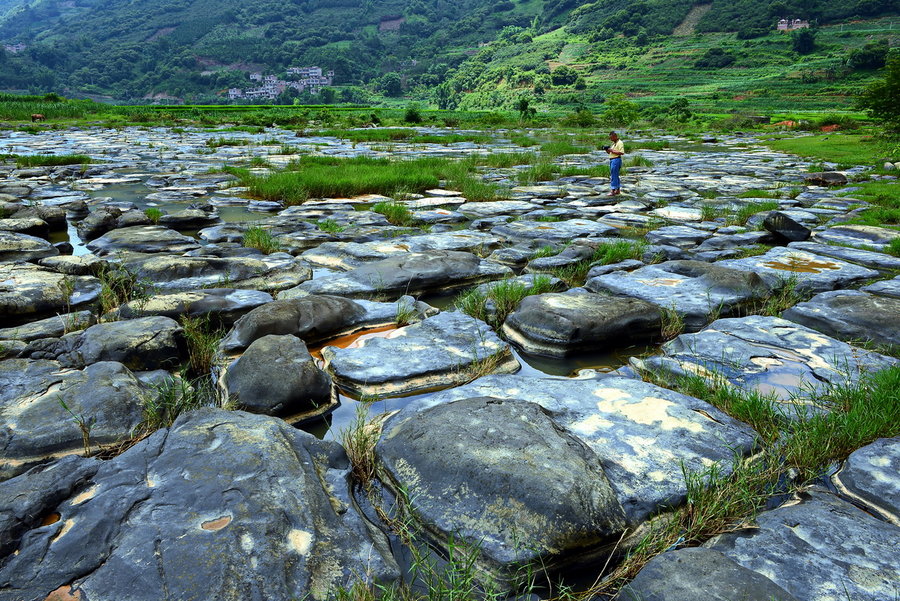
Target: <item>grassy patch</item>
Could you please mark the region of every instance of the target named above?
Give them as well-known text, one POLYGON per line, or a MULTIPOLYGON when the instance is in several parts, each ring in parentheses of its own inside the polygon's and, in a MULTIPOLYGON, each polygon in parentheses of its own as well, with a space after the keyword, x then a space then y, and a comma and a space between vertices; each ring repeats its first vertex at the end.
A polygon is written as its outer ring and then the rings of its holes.
POLYGON ((280 251, 281 247, 277 240, 268 230, 255 226, 247 229, 242 238, 242 244, 244 247, 257 249, 266 254, 280 251))
POLYGON ((482 293, 476 287, 459 295, 453 305, 460 311, 485 322, 495 329, 499 329, 507 317, 518 305, 527 296, 552 292, 554 288, 550 277, 545 275, 536 275, 530 285, 511 279, 491 285, 486 293, 482 293))
POLYGON ((618 242, 600 244, 596 247, 592 256, 567 266, 548 269, 548 272, 561 279, 570 287, 574 287, 583 285, 592 266, 605 265, 621 262, 630 259, 641 259, 646 248, 646 241, 637 241, 623 240, 618 242))
POLYGON ((870 135, 831 134, 825 135, 794 137, 761 142, 774 150, 835 163, 843 163, 853 165, 873 165, 881 158, 889 154, 887 144, 870 135))
POLYGON ((143 210, 148 219, 154 224, 158 224, 164 213, 159 209, 154 207, 150 207, 143 210))
POLYGON ((89 164, 94 161, 86 155, 74 154, 68 155, 24 155, 16 156, 15 160, 18 167, 59 166, 78 164, 89 164))
POLYGON ((893 239, 889 244, 886 250, 887 253, 891 255, 896 257, 900 257, 900 239, 893 239))
POLYGON ((336 220, 332 219, 324 219, 326 220, 321 220, 316 223, 317 228, 321 231, 334 234, 343 232, 346 228, 346 227, 339 224, 336 220))
POLYGON ((779 208, 779 204, 773 200, 769 202, 752 203, 742 206, 733 214, 726 218, 727 225, 745 225, 752 216, 760 212, 776 210, 779 208))
POLYGON ((209 375, 215 363, 219 342, 225 334, 224 330, 214 327, 208 315, 200 317, 191 317, 183 314, 180 319, 187 345, 188 355, 188 370, 198 376, 209 375))
POLYGON ((122 265, 114 264, 105 264, 98 273, 98 278, 101 283, 101 291, 99 296, 100 310, 101 315, 109 312, 123 304, 136 300, 148 299, 152 287, 150 283, 142 279, 122 265))
POLYGON ((540 148, 543 156, 554 157, 573 154, 584 154, 589 152, 588 148, 581 146, 577 146, 566 140, 556 140, 542 144, 540 148))
POLYGON ((411 211, 404 205, 395 201, 381 202, 377 203, 371 207, 371 211, 384 215, 391 224, 402 227, 410 227, 416 225, 417 221, 413 216, 411 211))
POLYGON ((140 434, 147 434, 160 429, 170 427, 181 414, 210 404, 214 396, 211 384, 208 379, 202 378, 192 381, 180 378, 168 378, 163 383, 155 385, 152 392, 146 395, 142 401, 142 407, 144 419, 139 428, 140 434))

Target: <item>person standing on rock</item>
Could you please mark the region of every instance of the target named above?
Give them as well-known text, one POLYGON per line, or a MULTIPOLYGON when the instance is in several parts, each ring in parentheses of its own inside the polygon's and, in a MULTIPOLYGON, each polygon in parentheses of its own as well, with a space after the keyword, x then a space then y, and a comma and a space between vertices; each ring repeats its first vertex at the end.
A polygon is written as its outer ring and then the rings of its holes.
POLYGON ((609 135, 609 139, 613 144, 602 147, 610 157, 610 183, 611 191, 609 196, 613 196, 621 194, 621 186, 619 174, 622 166, 622 158, 625 154, 624 145, 616 132, 612 131, 609 135))

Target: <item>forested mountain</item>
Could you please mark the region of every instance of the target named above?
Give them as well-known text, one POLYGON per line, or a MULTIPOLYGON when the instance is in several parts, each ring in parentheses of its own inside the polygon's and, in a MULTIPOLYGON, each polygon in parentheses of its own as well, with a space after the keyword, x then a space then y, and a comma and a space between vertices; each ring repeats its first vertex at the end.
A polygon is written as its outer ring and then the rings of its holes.
POLYGON ((824 22, 897 13, 895 0, 714 0, 710 5, 686 0, 319 0, 0 0, 0 44, 24 44, 27 48, 0 52, 0 89, 104 95, 131 101, 157 93, 198 101, 219 100, 228 88, 248 85, 248 72, 283 75, 288 67, 317 66, 334 71, 334 85, 341 90, 336 100, 366 102, 372 93, 393 95, 412 90, 443 94, 465 92, 469 84, 461 79, 488 45, 511 47, 534 63, 523 70, 538 75, 558 58, 556 46, 531 45, 533 40, 549 35, 574 36, 596 45, 620 35, 642 46, 655 36, 668 36, 690 15, 696 15, 695 31, 740 31, 746 38, 766 32, 779 17, 797 17, 824 22))

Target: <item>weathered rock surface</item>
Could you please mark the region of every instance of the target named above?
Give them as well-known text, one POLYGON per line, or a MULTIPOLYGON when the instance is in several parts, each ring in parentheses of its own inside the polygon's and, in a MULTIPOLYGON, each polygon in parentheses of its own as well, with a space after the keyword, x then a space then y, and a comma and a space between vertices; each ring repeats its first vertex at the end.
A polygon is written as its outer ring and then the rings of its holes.
POLYGON ((900 345, 900 299, 875 295, 855 290, 824 292, 807 301, 796 305, 783 313, 783 318, 811 328, 834 338, 850 342, 862 342, 866 341, 881 345, 900 345))
POLYGON ((754 273, 725 268, 722 264, 711 264, 699 261, 670 261, 657 265, 651 265, 629 272, 615 272, 590 279, 585 286, 588 290, 599 292, 603 291, 641 299, 665 309, 672 309, 682 316, 687 330, 696 330, 704 326, 711 318, 721 314, 727 314, 741 304, 766 295, 770 287, 754 273))
POLYGON ((356 394, 392 396, 461 384, 485 373, 512 373, 520 368, 518 361, 512 356, 509 345, 501 340, 486 324, 460 312, 444 312, 412 325, 398 329, 387 336, 360 341, 359 345, 351 348, 323 347, 322 354, 327 368, 337 385, 356 394))
POLYGON ((269 415, 291 415, 302 414, 309 416, 320 414, 333 408, 331 380, 329 375, 317 367, 304 342, 292 335, 267 335, 254 341, 238 359, 231 363, 224 375, 224 382, 230 399, 247 411, 269 415))
POLYGON ((812 242, 796 242, 788 245, 789 248, 808 252, 825 257, 835 258, 876 270, 888 272, 892 271, 900 271, 900 258, 880 252, 842 246, 837 246, 812 242))
POLYGON ((407 294, 414 296, 432 292, 440 292, 466 287, 512 275, 511 269, 497 264, 483 261, 473 254, 454 251, 427 251, 388 258, 361 266, 344 273, 317 278, 280 293, 277 298, 289 298, 315 294, 335 295, 350 298, 369 298, 375 300, 393 300, 407 294))
POLYGON ((514 242, 537 239, 553 242, 564 242, 579 238, 615 236, 617 231, 614 227, 594 221, 579 219, 566 220, 568 221, 548 222, 520 220, 497 226, 492 229, 491 233, 514 242))
POLYGON ((892 229, 865 225, 842 225, 829 228, 821 232, 816 232, 814 240, 818 242, 858 245, 872 247, 882 250, 890 244, 892 240, 900 239, 900 231, 892 229))
POLYGON ((7 231, 0 230, 0 262, 36 261, 47 257, 59 255, 59 251, 46 240, 35 236, 7 231))
POLYGON ((896 359, 856 348, 806 327, 775 317, 750 316, 743 318, 717 320, 704 330, 695 334, 684 334, 662 346, 662 354, 644 359, 631 358, 632 364, 639 368, 671 375, 695 374, 711 377, 722 377, 742 389, 754 389, 764 394, 773 394, 784 402, 786 407, 813 402, 818 393, 833 385, 853 384, 865 371, 875 371, 897 364, 896 359))
POLYGON ((765 229, 779 237, 782 241, 793 242, 803 241, 808 239, 812 233, 810 229, 793 219, 788 215, 782 212, 776 211, 771 211, 765 218, 763 222, 765 229))
POLYGON ((709 601, 796 601, 793 596, 760 573, 746 568, 715 550, 699 547, 666 552, 652 559, 629 584, 624 587, 617 597, 617 601, 709 601))
POLYGON ((19 521, 18 554, 7 554, 0 568, 0 596, 4 599, 46 599, 50 593, 98 601, 169 598, 190 601, 214 599, 283 599, 307 597, 323 601, 356 579, 391 581, 399 576, 395 563, 382 557, 387 543, 380 534, 371 532, 357 513, 347 489, 348 460, 339 444, 321 441, 274 418, 205 408, 182 416, 171 429, 159 432, 107 463, 87 459, 65 468, 79 478, 59 477, 60 483, 48 497, 28 496, 25 491, 48 475, 31 473, 3 484, 3 514, 11 500, 29 503, 27 524, 19 521), (58 513, 58 522, 41 526, 40 517, 58 513))
POLYGON ((503 399, 525 399, 543 407, 557 424, 587 444, 597 455, 630 525, 639 525, 659 509, 679 505, 687 494, 680 462, 691 472, 703 472, 712 462, 719 462, 724 473, 728 473, 735 453, 748 453, 754 446, 755 433, 747 426, 731 418, 708 403, 635 379, 607 376, 597 379, 546 378, 512 375, 496 375, 480 378, 469 384, 426 396, 409 404, 403 411, 417 411, 455 400, 485 396, 503 399))
POLYGON ((648 340, 659 336, 661 325, 661 312, 657 306, 639 299, 590 293, 581 289, 558 294, 552 293, 526 297, 504 322, 502 332, 508 339, 529 353, 541 355, 564 356, 580 352, 610 349, 648 340))
POLYGON ((477 568, 495 580, 512 581, 524 577, 520 567, 529 563, 552 571, 615 540, 625 527, 625 514, 607 480, 598 457, 588 446, 558 426, 543 408, 531 402, 480 397, 444 403, 419 412, 403 412, 388 421, 375 451, 390 488, 404 490, 414 515, 428 537, 445 547, 449 538, 478 550, 477 568))
POLYGON ((122 305, 115 312, 120 319, 133 319, 144 316, 163 316, 175 319, 183 315, 194 317, 209 316, 215 323, 230 327, 241 317, 252 310, 273 301, 272 296, 265 292, 254 290, 243 290, 231 288, 211 288, 182 292, 177 292, 155 295, 149 298, 129 302, 122 305))
POLYGON ((895 525, 900 526, 900 453, 900 437, 880 439, 853 452, 848 458, 841 469, 831 478, 840 493, 870 512, 895 525))
POLYGON ((30 319, 42 318, 80 308, 97 300, 101 289, 101 283, 96 278, 85 276, 67 276, 52 270, 27 263, 3 264, 0 276, 0 315, 6 324, 12 325, 30 319))
POLYGON ((80 311, 78 312, 58 315, 18 326, 0 329, 0 340, 17 340, 26 342, 43 338, 58 338, 73 330, 81 330, 96 323, 96 319, 90 311, 80 311))
POLYGON ((144 397, 151 394, 124 365, 113 362, 96 363, 80 371, 65 368, 53 361, 18 359, 0 360, 0 459, 0 479, 5 479, 26 471, 30 467, 51 457, 84 452, 82 433, 77 421, 82 418, 89 429, 91 448, 125 439, 143 419, 141 404, 144 397), (62 407, 63 402, 72 413, 62 407))
POLYGON ((77 232, 83 241, 91 241, 113 230, 120 228, 151 225, 151 221, 145 213, 134 208, 124 209, 114 206, 98 206, 90 214, 77 224, 77 232))
POLYGON ((110 231, 102 236, 87 243, 87 248, 99 256, 104 256, 126 251, 142 253, 169 253, 178 254, 199 248, 199 243, 194 239, 162 226, 147 225, 127 227, 110 231))
POLYGON ((800 502, 758 514, 754 528, 720 536, 705 545, 722 553, 742 566, 763 574, 793 595, 799 601, 815 601, 849 599, 864 601, 881 601, 895 596, 900 576, 900 563, 897 559, 897 541, 900 537, 900 528, 877 519, 848 503, 823 491, 814 489, 801 496, 800 502))
POLYGON ((104 361, 117 361, 134 370, 148 370, 176 367, 183 360, 186 350, 183 329, 174 319, 161 316, 151 316, 122 321, 100 323, 78 332, 69 333, 58 339, 45 339, 33 341, 21 355, 35 359, 50 359, 58 361, 65 367, 81 367, 104 361))
POLYGON ((808 184, 819 186, 839 186, 846 185, 848 181, 846 176, 839 172, 820 172, 816 173, 807 173, 803 180, 808 184))

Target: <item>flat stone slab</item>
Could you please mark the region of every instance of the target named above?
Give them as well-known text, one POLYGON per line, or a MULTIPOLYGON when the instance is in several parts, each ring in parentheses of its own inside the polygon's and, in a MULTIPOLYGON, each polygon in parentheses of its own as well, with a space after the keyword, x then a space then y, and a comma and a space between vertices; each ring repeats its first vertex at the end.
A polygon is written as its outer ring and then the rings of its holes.
POLYGON ((50 269, 28 263, 2 264, 0 271, 0 316, 6 325, 13 325, 31 319, 41 318, 68 312, 94 302, 98 299, 102 286, 98 279, 88 276, 68 276, 50 269))
POLYGON ((339 444, 319 440, 275 418, 204 408, 181 416, 171 429, 160 431, 110 461, 82 459, 25 475, 0 485, 0 513, 16 516, 0 534, 2 541, 15 537, 17 553, 5 552, 0 577, 9 599, 267 599, 309 598, 318 601, 334 598, 337 588, 358 580, 388 584, 400 576, 395 562, 386 558, 387 542, 358 515, 348 488, 349 461, 339 444), (48 488, 43 495, 28 494, 35 485, 48 488), (43 516, 58 516, 58 521, 41 525, 43 516))
POLYGON ((143 419, 142 399, 151 393, 124 365, 114 362, 97 363, 82 370, 64 368, 56 361, 21 359, 0 360, 0 450, 0 480, 12 477, 49 458, 84 452, 82 433, 73 416, 62 407, 61 401, 75 414, 90 422, 90 446, 93 451, 97 446, 124 440, 143 419))
POLYGON ((861 281, 879 276, 877 271, 836 259, 790 248, 776 247, 762 255, 738 259, 731 259, 717 262, 719 266, 755 273, 773 287, 781 286, 790 279, 797 279, 797 290, 816 293, 848 287, 861 281))
POLYGON ((615 236, 617 231, 615 227, 584 219, 572 219, 567 221, 549 222, 520 220, 497 226, 491 229, 491 233, 512 242, 518 242, 530 240, 547 240, 553 242, 564 242, 579 238, 615 236))
POLYGON ((832 477, 832 481, 840 492, 855 503, 864 507, 871 513, 895 525, 900 526, 900 463, 900 437, 880 439, 853 452, 848 458, 840 470, 832 477))
POLYGON ((896 364, 896 359, 854 347, 808 328, 780 318, 755 316, 716 320, 700 333, 684 334, 660 347, 662 354, 644 359, 632 358, 631 363, 641 369, 677 376, 687 374, 713 378, 722 377, 739 388, 756 390, 763 394, 771 394, 788 408, 801 404, 811 409, 828 410, 811 404, 813 398, 830 386, 856 383, 865 372, 883 369, 896 364))
POLYGON ((301 257, 312 265, 341 270, 349 270, 364 264, 378 261, 391 256, 405 255, 411 253, 437 250, 466 251, 478 250, 487 253, 498 247, 499 241, 496 236, 484 232, 462 231, 454 231, 445 233, 403 237, 398 239, 362 243, 354 242, 327 242, 302 253, 301 257))
POLYGON ((799 501, 757 515, 754 528, 719 536, 704 545, 723 554, 741 565, 764 575, 790 593, 799 601, 814 601, 852 599, 862 601, 882 601, 895 597, 900 579, 900 563, 897 552, 897 542, 900 538, 900 527, 884 522, 824 491, 814 489, 802 495, 799 501))
POLYGON ((71 331, 83 329, 96 323, 96 317, 89 311, 80 311, 78 312, 58 315, 18 326, 0 329, 0 340, 17 340, 27 342, 42 338, 55 338, 60 337, 71 331))
POLYGON ((480 397, 440 404, 421 411, 403 412, 387 421, 375 452, 389 488, 403 490, 412 514, 428 538, 445 548, 450 537, 477 550, 476 568, 493 580, 515 585, 523 576, 522 565, 531 565, 553 571, 601 546, 613 544, 626 526, 624 512, 606 478, 599 458, 587 445, 558 426, 545 410, 531 402, 480 397))
POLYGON ((34 261, 59 254, 59 250, 52 245, 45 239, 30 235, 8 231, 0 230, 0 262, 15 262, 34 261))
POLYGON ((746 568, 716 550, 699 547, 692 547, 666 552, 652 559, 629 584, 622 589, 616 599, 620 601, 696 601, 701 599, 705 601, 795 601, 793 596, 760 573, 746 568))
POLYGON ((326 369, 332 374, 335 384, 357 395, 395 396, 467 383, 485 370, 489 373, 509 373, 517 371, 521 366, 512 355, 508 344, 503 342, 485 323, 456 311, 441 313, 415 324, 397 329, 386 337, 368 339, 351 348, 323 347, 322 353, 326 369))
POLYGON ((155 295, 149 298, 123 304, 113 313, 121 319, 130 319, 150 315, 163 316, 175 319, 182 315, 194 317, 210 316, 215 322, 229 327, 242 316, 254 309, 273 301, 273 297, 265 292, 254 290, 243 290, 231 288, 212 288, 181 292, 177 292, 155 295))
POLYGON ((695 248, 699 244, 712 236, 711 232, 706 231, 687 226, 676 225, 659 228, 647 233, 645 237, 652 244, 660 244, 674 246, 683 250, 695 248))
POLYGON ((900 239, 900 231, 893 229, 861 225, 842 225, 829 228, 820 232, 815 232, 813 239, 818 242, 839 243, 873 247, 877 249, 883 249, 889 245, 892 240, 900 239))
POLYGON ((468 202, 458 207, 458 211, 474 219, 495 216, 509 216, 520 215, 540 208, 540 205, 525 201, 519 200, 500 200, 502 201, 478 202, 468 202))
POLYGON ((742 304, 764 296, 769 293, 769 286, 754 273, 725 268, 721 263, 711 264, 699 261, 670 261, 656 265, 649 265, 630 272, 619 271, 591 278, 585 285, 587 289, 596 292, 609 292, 640 299, 666 309, 672 309, 682 316, 687 330, 698 330, 716 316, 728 313, 742 304))
POLYGON ((702 210, 697 208, 673 205, 668 206, 655 209, 649 212, 649 215, 656 217, 673 221, 681 221, 685 222, 696 221, 698 222, 703 220, 703 214, 702 210))
POLYGON ((884 253, 841 246, 837 246, 812 242, 795 242, 788 245, 788 248, 800 250, 827 257, 838 259, 872 269, 884 271, 900 271, 900 257, 895 257, 884 253))
POLYGON ((476 285, 485 282, 511 276, 513 272, 508 268, 492 262, 483 261, 473 254, 455 251, 430 251, 405 254, 362 265, 347 272, 314 279, 279 294, 277 298, 289 298, 315 294, 320 294, 377 300, 394 300, 403 295, 415 296, 435 292, 442 292, 476 285))
POLYGON ((103 256, 125 251, 143 253, 167 253, 178 254, 199 248, 200 244, 192 238, 181 234, 174 230, 161 226, 148 225, 128 227, 113 230, 93 240, 87 244, 87 248, 99 256, 103 256))
POLYGON ((885 296, 895 298, 900 298, 900 276, 899 276, 890 280, 882 280, 861 288, 862 291, 881 296, 885 296))
POLYGON ((540 294, 526 297, 504 322, 502 330, 505 337, 527 352, 533 354, 563 357, 581 352, 625 346, 659 337, 661 326, 661 312, 656 305, 634 298, 595 294, 582 289, 559 293, 540 294))
POLYGON ((395 302, 385 303, 324 295, 310 295, 305 297, 277 300, 252 310, 238 320, 220 343, 220 350, 226 353, 238 352, 248 347, 253 341, 270 334, 290 334, 298 337, 309 345, 322 342, 363 329, 379 327, 397 323, 398 316, 405 315, 407 321, 411 323, 437 313, 436 309, 409 296, 403 296, 395 302))
POLYGON ((681 465, 693 472, 701 472, 717 461, 724 473, 728 473, 735 453, 748 453, 754 446, 755 433, 749 428, 707 403, 636 379, 608 376, 596 379, 546 378, 512 375, 495 375, 481 378, 467 385, 432 394, 410 403, 403 411, 416 411, 455 400, 483 396, 504 399, 525 399, 543 407, 556 423, 588 445, 597 455, 631 526, 641 524, 652 514, 664 508, 676 506, 684 502, 686 491, 681 465))
POLYGON ((783 313, 783 318, 811 328, 834 338, 850 342, 869 342, 881 345, 900 345, 900 298, 879 296, 856 290, 845 290, 820 293, 808 301, 796 305, 783 313))

